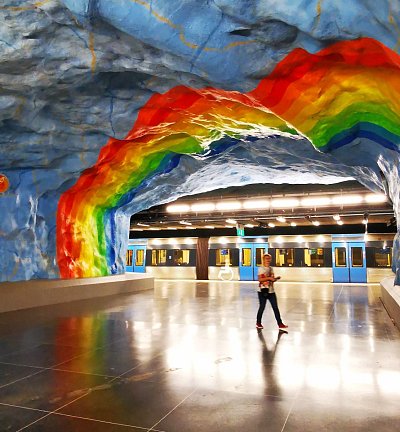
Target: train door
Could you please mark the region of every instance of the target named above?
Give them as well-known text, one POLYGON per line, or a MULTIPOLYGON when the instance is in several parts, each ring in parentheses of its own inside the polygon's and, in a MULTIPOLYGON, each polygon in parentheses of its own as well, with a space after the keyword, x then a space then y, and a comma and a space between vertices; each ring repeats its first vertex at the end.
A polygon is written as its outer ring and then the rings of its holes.
POLYGON ((268 248, 268 243, 240 243, 240 249, 239 270, 240 280, 258 280, 258 269, 262 264, 262 258, 263 254, 267 252, 268 248))
POLYGON ((129 245, 127 251, 126 267, 126 271, 134 272, 145 273, 146 269, 145 267, 145 263, 146 247, 143 245, 129 245))
POLYGON ((344 283, 348 282, 355 283, 367 283, 366 255, 365 252, 365 242, 332 242, 333 282, 344 283))

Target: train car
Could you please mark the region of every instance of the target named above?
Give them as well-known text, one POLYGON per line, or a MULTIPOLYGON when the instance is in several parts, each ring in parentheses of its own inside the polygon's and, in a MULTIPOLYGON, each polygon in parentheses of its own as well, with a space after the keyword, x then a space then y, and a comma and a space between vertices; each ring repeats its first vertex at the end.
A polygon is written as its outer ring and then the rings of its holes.
POLYGON ((348 234, 342 235, 323 234, 315 235, 249 237, 238 237, 234 236, 201 238, 192 237, 172 238, 131 239, 128 245, 126 271, 144 272, 160 279, 196 279, 250 281, 257 280, 259 267, 262 261, 262 255, 267 252, 272 255, 272 265, 283 280, 302 282, 369 283, 378 282, 385 277, 393 275, 391 270, 392 258, 393 234, 348 234))

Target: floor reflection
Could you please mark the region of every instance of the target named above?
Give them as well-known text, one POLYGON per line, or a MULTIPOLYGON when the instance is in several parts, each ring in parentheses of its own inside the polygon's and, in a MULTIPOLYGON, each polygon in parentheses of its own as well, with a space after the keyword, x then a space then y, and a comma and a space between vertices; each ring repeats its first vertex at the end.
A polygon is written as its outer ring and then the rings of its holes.
POLYGON ((398 425, 400 400, 400 332, 393 325, 379 299, 380 291, 377 285, 292 284, 280 282, 275 285, 280 309, 289 327, 289 332, 279 332, 272 313, 265 313, 262 332, 255 329, 255 318, 258 306, 257 283, 229 282, 157 281, 154 292, 146 292, 4 314, 0 316, 0 430, 51 431, 143 430, 180 431, 310 431, 395 431, 398 425))

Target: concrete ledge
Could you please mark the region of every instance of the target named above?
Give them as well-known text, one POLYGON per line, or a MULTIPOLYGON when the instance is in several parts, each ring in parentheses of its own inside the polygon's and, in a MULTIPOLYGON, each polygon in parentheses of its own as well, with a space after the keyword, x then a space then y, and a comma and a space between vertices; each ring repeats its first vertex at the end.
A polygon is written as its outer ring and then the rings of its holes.
POLYGON ((114 295, 154 289, 154 278, 145 274, 131 273, 127 273, 122 275, 109 276, 93 278, 71 279, 35 280, 15 282, 8 282, 0 283, 0 313, 23 309, 69 302, 73 301, 114 295))
POLYGON ((400 329, 400 286, 394 286, 394 277, 389 277, 381 280, 381 297, 387 311, 397 327, 400 329))

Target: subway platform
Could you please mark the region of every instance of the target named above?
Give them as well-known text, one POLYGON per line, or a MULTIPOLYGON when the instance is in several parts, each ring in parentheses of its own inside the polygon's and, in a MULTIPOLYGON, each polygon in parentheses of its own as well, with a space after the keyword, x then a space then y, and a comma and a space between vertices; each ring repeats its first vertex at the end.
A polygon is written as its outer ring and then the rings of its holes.
POLYGON ((276 283, 276 290, 283 319, 289 325, 288 332, 279 332, 269 304, 264 314, 264 330, 256 331, 255 320, 258 303, 254 282, 209 282, 157 280, 154 290, 0 314, 0 431, 120 432, 137 431, 193 432, 235 431, 242 432, 308 432, 333 431, 394 432, 400 430, 400 334, 381 303, 379 285, 363 285, 276 283))

